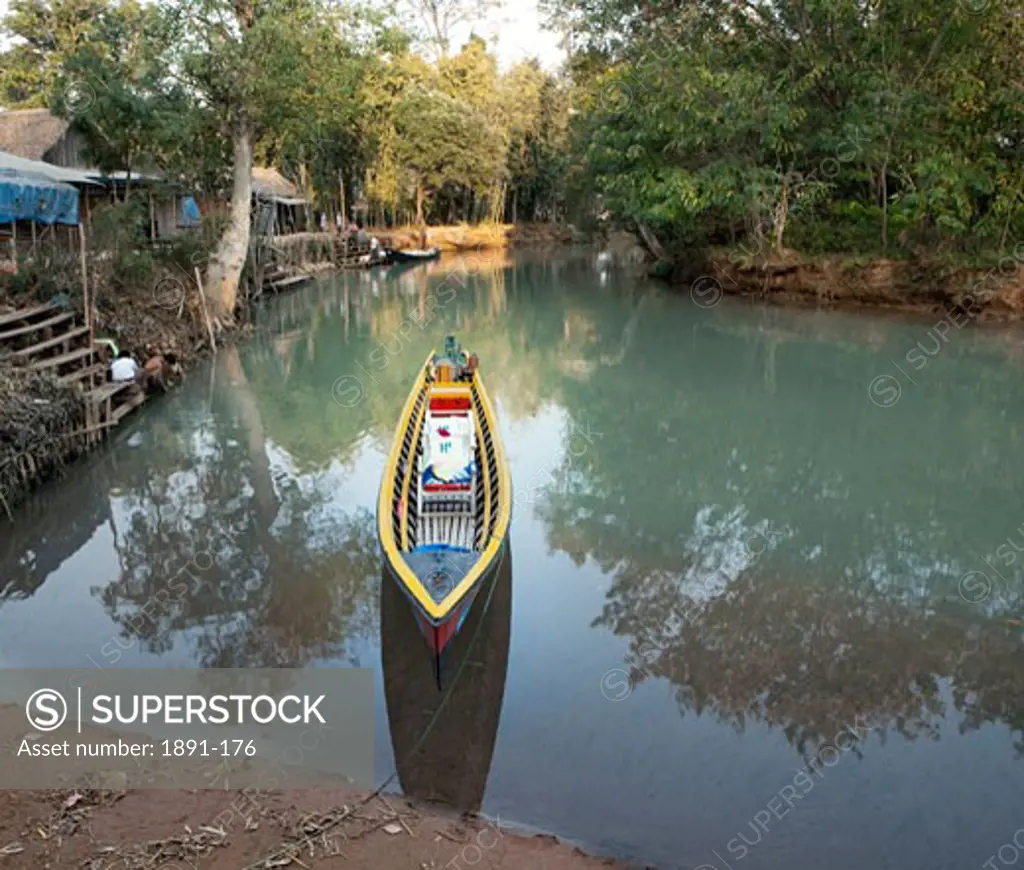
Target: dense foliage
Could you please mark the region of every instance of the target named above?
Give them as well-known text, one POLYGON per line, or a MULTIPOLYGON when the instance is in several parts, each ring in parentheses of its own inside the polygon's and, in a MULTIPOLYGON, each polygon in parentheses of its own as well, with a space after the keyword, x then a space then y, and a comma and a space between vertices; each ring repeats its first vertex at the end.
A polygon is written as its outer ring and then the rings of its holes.
POLYGON ((187 0, 143 5, 134 0, 14 0, 4 24, 12 42, 0 62, 0 103, 8 108, 47 106, 73 120, 87 138, 90 161, 106 170, 159 170, 210 192, 230 190, 233 136, 241 126, 250 134, 254 162, 276 166, 325 211, 352 214, 356 205, 372 220, 394 222, 423 218, 432 222, 512 218, 556 218, 562 214, 569 101, 565 83, 530 61, 502 73, 484 41, 474 37, 458 54, 447 51, 450 27, 493 3, 413 2, 423 15, 394 17, 374 7, 320 0, 260 0, 238 3, 221 0, 187 0))
POLYGON ((551 24, 566 33, 570 54, 564 72, 555 76, 529 60, 502 72, 485 42, 474 36, 458 53, 451 52, 451 29, 496 4, 488 0, 406 0, 393 6, 320 0, 181 0, 153 5, 128 0, 13 0, 4 25, 12 39, 0 65, 0 102, 9 107, 50 105, 85 131, 95 164, 110 169, 156 168, 206 191, 229 191, 241 127, 249 138, 254 161, 277 166, 328 214, 360 212, 375 223, 588 219, 602 213, 672 248, 724 245, 752 254, 844 252, 895 255, 924 251, 972 255, 1012 251, 1024 237, 1024 83, 1019 68, 1024 36, 1024 0, 544 0, 551 24))
POLYGON ((1024 236, 1024 83, 1019 68, 1024 39, 1024 3, 1018 0, 661 0, 548 0, 551 18, 572 35, 574 76, 588 94, 574 136, 585 182, 618 218, 648 223, 664 240, 740 244, 761 255, 788 245, 801 250, 882 252, 1007 250, 1024 236))

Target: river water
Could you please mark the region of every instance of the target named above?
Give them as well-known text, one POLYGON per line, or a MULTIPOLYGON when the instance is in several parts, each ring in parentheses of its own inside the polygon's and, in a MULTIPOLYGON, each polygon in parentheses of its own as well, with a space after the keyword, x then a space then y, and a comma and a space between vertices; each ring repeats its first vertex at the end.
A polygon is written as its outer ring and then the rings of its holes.
POLYGON ((776 309, 667 291, 583 254, 478 256, 390 273, 351 273, 270 301, 256 313, 254 338, 191 373, 183 389, 143 410, 101 451, 42 489, 0 533, 0 665, 7 667, 369 667, 377 671, 377 781, 399 766, 401 787, 636 861, 681 868, 976 868, 1023 854, 1024 774, 1024 623, 1024 541, 1024 333, 839 313, 776 309), (517 494, 508 566, 476 620, 459 689, 425 753, 406 757, 436 699, 422 644, 401 601, 382 585, 373 513, 386 447, 417 367, 449 329, 477 351, 498 412, 517 494), (220 554, 200 590, 168 607, 143 608, 201 547, 220 554))

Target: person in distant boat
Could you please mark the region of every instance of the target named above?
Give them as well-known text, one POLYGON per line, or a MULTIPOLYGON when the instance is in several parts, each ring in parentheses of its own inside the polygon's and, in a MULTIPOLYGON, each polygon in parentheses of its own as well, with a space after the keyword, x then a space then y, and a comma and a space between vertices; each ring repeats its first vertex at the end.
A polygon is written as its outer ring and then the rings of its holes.
POLYGON ((110 367, 111 380, 114 382, 123 382, 136 381, 139 375, 141 370, 129 351, 125 349, 120 351, 110 367))
POLYGON ((164 392, 171 383, 182 380, 182 369, 173 353, 155 354, 149 358, 141 370, 140 384, 146 393, 164 392))

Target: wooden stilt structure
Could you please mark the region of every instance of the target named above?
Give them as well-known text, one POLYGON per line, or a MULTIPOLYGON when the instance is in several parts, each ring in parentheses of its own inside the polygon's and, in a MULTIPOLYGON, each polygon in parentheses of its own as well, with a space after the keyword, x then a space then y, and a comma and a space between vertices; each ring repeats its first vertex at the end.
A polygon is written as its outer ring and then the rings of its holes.
POLYGON ((80 220, 78 226, 80 266, 82 279, 83 295, 83 305, 85 314, 86 324, 89 330, 90 345, 94 343, 95 326, 94 321, 94 308, 89 286, 86 249, 86 239, 83 225, 80 220))

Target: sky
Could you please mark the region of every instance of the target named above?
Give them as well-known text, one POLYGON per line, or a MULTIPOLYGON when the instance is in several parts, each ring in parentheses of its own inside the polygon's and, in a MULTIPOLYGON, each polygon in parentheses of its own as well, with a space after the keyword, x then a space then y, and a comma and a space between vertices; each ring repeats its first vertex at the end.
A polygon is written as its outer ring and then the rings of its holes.
MULTIPOLYGON (((555 33, 544 30, 541 24, 541 17, 537 7, 538 0, 505 0, 505 8, 489 15, 488 19, 476 27, 477 32, 486 38, 498 55, 501 66, 505 68, 521 60, 536 56, 547 70, 555 71, 564 59, 564 53, 558 46, 559 36, 555 33)), ((467 40, 470 29, 464 26, 456 34, 457 48, 467 40)), ((0 17, 6 16, 9 0, 0 0, 0 17)), ((7 40, 0 34, 0 49, 5 47, 7 40)))
MULTIPOLYGON (((560 35, 543 29, 537 0, 506 0, 505 9, 490 15, 487 21, 478 27, 477 31, 486 38, 497 37, 496 52, 502 67, 506 68, 518 61, 537 56, 546 69, 554 72, 565 58, 565 54, 558 46, 560 35)), ((462 28, 467 32, 458 34, 464 43, 470 29, 462 28)), ((7 0, 0 0, 1 5, 7 0)))

